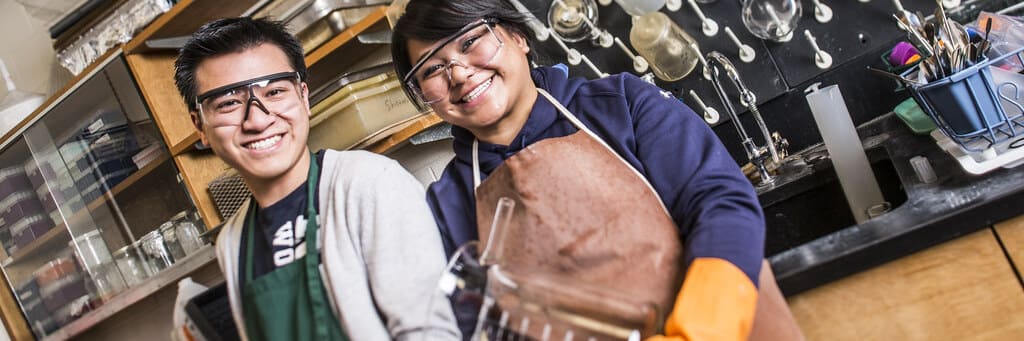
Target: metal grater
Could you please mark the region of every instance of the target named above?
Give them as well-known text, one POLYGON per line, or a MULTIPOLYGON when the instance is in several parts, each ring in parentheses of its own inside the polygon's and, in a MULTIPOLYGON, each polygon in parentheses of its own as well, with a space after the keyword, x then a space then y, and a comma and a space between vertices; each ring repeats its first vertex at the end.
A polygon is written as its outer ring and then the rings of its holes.
POLYGON ((227 219, 235 214, 239 209, 243 203, 251 194, 251 193, 239 174, 233 170, 229 170, 215 179, 209 184, 208 189, 218 212, 223 219, 227 219))

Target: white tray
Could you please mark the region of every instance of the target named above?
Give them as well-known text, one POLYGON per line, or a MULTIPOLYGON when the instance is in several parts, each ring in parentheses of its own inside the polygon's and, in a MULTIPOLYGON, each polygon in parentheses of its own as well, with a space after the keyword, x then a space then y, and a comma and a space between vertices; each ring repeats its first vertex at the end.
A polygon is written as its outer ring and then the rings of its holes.
MULTIPOLYGON (((931 134, 940 148, 955 158, 966 172, 977 175, 986 173, 998 168, 1012 168, 1024 163, 1024 136, 1015 137, 996 144, 981 152, 968 152, 938 129, 934 129, 931 134), (1017 148, 1010 148, 1011 144, 1017 148)), ((982 139, 973 143, 981 144, 978 149, 983 148, 988 142, 982 139)))

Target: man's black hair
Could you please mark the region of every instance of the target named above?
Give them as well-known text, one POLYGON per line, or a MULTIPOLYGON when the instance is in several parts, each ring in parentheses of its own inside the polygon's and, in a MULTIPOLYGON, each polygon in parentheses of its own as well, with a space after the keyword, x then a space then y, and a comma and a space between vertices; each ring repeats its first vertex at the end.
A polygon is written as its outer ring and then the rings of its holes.
POLYGON ((226 54, 240 52, 267 43, 275 45, 285 53, 293 69, 305 80, 307 73, 302 47, 296 37, 287 32, 284 24, 280 22, 246 17, 219 19, 205 24, 194 33, 179 52, 175 65, 175 83, 189 110, 193 112, 199 110, 196 106, 197 88, 195 74, 198 65, 208 58, 226 54))
MULTIPOLYGON (((534 32, 527 24, 529 16, 518 11, 506 0, 410 0, 406 7, 405 12, 396 23, 393 29, 391 48, 393 62, 398 75, 401 79, 409 72, 416 61, 411 61, 408 52, 408 40, 415 40, 429 42, 437 41, 454 34, 467 25, 482 18, 497 19, 499 25, 504 27, 509 31, 525 38, 530 46, 535 46, 534 32)), ((403 83, 403 87, 410 98, 414 98, 407 87, 403 83)), ((533 59, 533 48, 527 58, 533 59)))

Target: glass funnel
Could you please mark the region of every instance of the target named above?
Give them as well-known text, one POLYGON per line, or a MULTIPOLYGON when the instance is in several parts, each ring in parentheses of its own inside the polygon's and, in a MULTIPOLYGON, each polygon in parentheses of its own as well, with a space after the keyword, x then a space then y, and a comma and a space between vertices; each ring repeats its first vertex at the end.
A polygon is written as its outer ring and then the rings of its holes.
POLYGON ((762 39, 778 42, 786 42, 791 40, 802 12, 800 0, 745 0, 742 11, 742 17, 745 27, 754 35, 762 39))

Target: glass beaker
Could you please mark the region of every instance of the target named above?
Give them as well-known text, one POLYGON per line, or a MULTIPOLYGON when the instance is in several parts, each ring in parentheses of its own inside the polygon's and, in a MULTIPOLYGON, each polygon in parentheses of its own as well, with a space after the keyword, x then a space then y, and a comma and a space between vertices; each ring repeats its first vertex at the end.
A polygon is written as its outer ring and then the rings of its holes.
POLYGON ((567 340, 571 339, 594 340, 636 340, 653 336, 662 322, 658 314, 659 308, 654 302, 646 302, 594 283, 581 282, 576 278, 544 273, 531 273, 523 275, 496 267, 490 267, 487 272, 487 289, 485 301, 480 314, 476 335, 487 334, 507 335, 511 332, 533 339, 567 340))
POLYGON ((665 14, 657 11, 641 16, 633 16, 633 26, 630 32, 630 42, 640 55, 647 59, 655 75, 659 78, 666 81, 676 81, 688 75, 698 63, 698 53, 692 46, 696 45, 694 39, 683 30, 665 14))
POLYGON ((615 0, 625 12, 635 17, 642 16, 654 12, 656 12, 660 9, 665 6, 666 0, 615 0))
POLYGON ((745 0, 742 10, 742 17, 744 25, 752 34, 762 39, 778 42, 786 42, 792 39, 802 12, 800 0, 745 0))
POLYGON ((596 3, 592 0, 555 0, 552 3, 548 13, 548 23, 558 37, 565 42, 578 42, 591 37, 594 27, 591 25, 596 23, 598 19, 598 9, 596 3))

